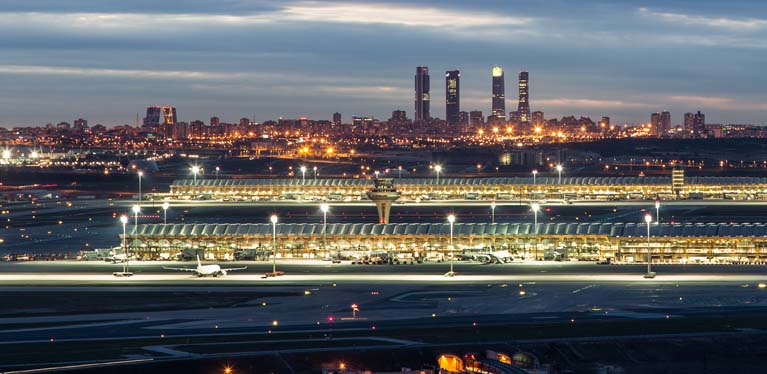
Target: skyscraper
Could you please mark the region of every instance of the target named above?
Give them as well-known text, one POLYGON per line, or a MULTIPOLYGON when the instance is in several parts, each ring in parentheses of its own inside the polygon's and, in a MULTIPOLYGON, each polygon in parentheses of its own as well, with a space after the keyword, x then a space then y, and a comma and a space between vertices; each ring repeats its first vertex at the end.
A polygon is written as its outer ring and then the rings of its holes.
POLYGON ((519 74, 519 97, 518 110, 517 110, 519 117, 521 123, 526 123, 531 121, 531 114, 529 104, 528 77, 528 71, 521 71, 519 74))
POLYGON ((683 123, 684 129, 687 133, 691 133, 693 131, 694 125, 694 116, 696 116, 692 113, 688 112, 684 114, 684 121, 683 123))
POLYGON ((445 77, 446 87, 446 119, 449 124, 456 124, 460 122, 458 117, 460 110, 460 70, 454 70, 452 71, 446 71, 445 77))
POLYGON ((342 124, 342 114, 338 112, 334 112, 332 118, 332 123, 337 126, 342 124))
POLYGON ((491 118, 498 120, 505 120, 506 117, 505 112, 505 97, 504 74, 503 69, 497 65, 492 68, 492 103, 491 118))
POLYGON ((147 107, 146 116, 144 119, 142 127, 146 130, 157 132, 167 137, 171 137, 172 133, 172 127, 177 123, 176 108, 171 106, 152 106, 147 107))
POLYGON ((701 137, 706 135, 705 116, 706 115, 698 111, 693 117, 693 135, 696 137, 701 137))
POLYGON ((416 68, 415 83, 415 121, 422 121, 430 119, 430 95, 429 93, 430 89, 428 67, 424 66, 420 66, 416 68))
POLYGON ((661 133, 661 122, 660 118, 661 116, 659 112, 655 112, 651 114, 650 121, 650 127, 651 133, 655 136, 659 136, 661 133))
POLYGON ((671 116, 669 111, 663 111, 660 115, 660 120, 659 135, 662 136, 667 136, 671 129, 671 116))

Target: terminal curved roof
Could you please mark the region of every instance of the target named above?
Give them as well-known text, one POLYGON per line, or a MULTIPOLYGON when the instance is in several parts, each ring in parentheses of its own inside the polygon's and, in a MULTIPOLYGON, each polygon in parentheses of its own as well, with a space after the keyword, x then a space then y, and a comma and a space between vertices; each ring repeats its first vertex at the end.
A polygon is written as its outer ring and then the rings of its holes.
MULTIPOLYGON (((258 224, 146 224, 130 231, 130 235, 164 237, 183 237, 272 236, 272 224, 258 224)), ((656 237, 767 237, 767 223, 703 223, 673 224, 664 223, 659 225, 651 225, 651 236, 656 237)), ((450 227, 449 223, 404 223, 388 224, 366 223, 335 223, 327 225, 327 236, 369 236, 386 235, 409 236, 417 235, 428 236, 450 236, 450 227)), ((594 235, 614 237, 646 237, 648 227, 642 223, 539 223, 538 228, 538 235, 594 235)), ((477 236, 488 235, 507 236, 534 235, 535 231, 532 223, 455 223, 454 228, 454 236, 477 236)), ((291 223, 276 225, 277 235, 301 237, 323 235, 323 225, 319 223, 291 223)))
MULTIPOLYGON (((173 181, 172 186, 230 187, 263 186, 313 186, 322 187, 373 186, 373 181, 368 179, 336 178, 307 179, 303 182, 301 178, 281 178, 277 179, 196 179, 181 179, 173 181)), ((468 186, 481 185, 533 185, 533 177, 487 177, 483 178, 427 178, 394 178, 394 186, 427 185, 464 185, 468 186)), ((561 184, 569 185, 671 185, 671 176, 628 177, 613 176, 611 177, 563 177, 561 184)), ((693 176, 685 178, 685 183, 695 185, 750 185, 767 184, 767 177, 703 177, 693 176)), ((539 185, 556 185, 560 182, 557 177, 537 177, 534 182, 539 185)))

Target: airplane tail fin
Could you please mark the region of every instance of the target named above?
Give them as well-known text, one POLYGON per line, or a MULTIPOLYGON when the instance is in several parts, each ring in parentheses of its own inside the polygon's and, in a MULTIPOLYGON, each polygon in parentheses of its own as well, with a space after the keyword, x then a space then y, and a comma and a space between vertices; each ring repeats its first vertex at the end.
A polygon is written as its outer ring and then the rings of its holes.
POLYGON ((197 255, 197 258, 198 266, 202 266, 201 263, 201 261, 199 255, 197 255))

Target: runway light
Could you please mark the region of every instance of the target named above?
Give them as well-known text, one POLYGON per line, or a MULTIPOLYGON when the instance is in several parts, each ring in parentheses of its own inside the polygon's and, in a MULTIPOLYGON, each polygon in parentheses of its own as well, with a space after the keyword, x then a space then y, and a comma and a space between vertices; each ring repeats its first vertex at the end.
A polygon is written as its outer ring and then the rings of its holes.
POLYGON ((266 302, 262 302, 261 305, 262 307, 266 307, 267 305, 267 303, 266 302))
POLYGON ((432 313, 431 317, 433 318, 436 317, 436 313, 432 313))
POLYGON ((272 323, 273 326, 278 326, 279 323, 278 320, 273 320, 272 323))
POLYGON ((767 284, 763 283, 759 283, 758 286, 758 288, 762 289, 763 288, 767 288, 767 284))
POLYGON ((526 295, 526 292, 524 290, 520 290, 519 293, 520 296, 522 296, 526 295))

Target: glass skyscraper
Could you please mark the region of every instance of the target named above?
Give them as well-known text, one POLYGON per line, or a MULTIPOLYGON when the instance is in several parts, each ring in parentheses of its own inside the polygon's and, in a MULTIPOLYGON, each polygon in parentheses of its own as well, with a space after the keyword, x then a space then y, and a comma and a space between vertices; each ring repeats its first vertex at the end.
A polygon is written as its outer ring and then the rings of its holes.
POLYGON ((416 68, 415 83, 415 121, 421 121, 430 119, 430 95, 429 93, 430 89, 428 67, 424 66, 420 66, 416 68))
POLYGON ((456 124, 460 122, 459 116, 460 108, 460 70, 454 70, 452 71, 446 71, 445 77, 446 87, 446 121, 451 124, 456 124))

